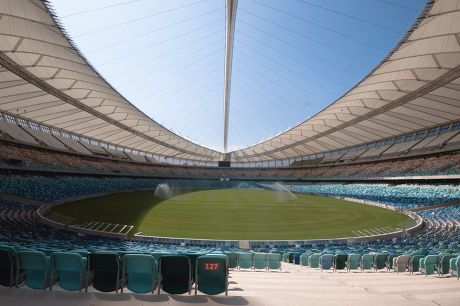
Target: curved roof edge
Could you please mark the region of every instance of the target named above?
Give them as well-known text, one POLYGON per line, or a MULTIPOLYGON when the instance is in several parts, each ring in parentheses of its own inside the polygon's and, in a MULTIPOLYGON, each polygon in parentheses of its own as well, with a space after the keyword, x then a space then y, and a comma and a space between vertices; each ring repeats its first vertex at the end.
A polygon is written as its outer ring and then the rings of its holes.
MULTIPOLYGON (((399 108, 411 103, 410 108, 417 110, 418 99, 437 89, 452 86, 451 82, 456 83, 459 76, 460 50, 457 38, 460 31, 460 24, 453 21, 460 18, 460 2, 447 0, 430 0, 425 5, 409 29, 382 61, 359 82, 338 99, 312 117, 285 132, 258 144, 231 152, 231 158, 234 162, 279 160, 307 156, 373 142, 383 138, 399 135, 406 132, 418 130, 444 122, 449 122, 459 118, 460 109, 448 109, 453 103, 436 108, 437 101, 432 101, 434 109, 445 110, 445 114, 434 116, 432 121, 425 119, 431 115, 425 108, 421 109, 424 114, 415 115, 407 111, 395 113, 399 108), (426 59, 431 56, 431 62, 426 59), (441 56, 441 61, 436 58, 441 56), (417 75, 421 71, 423 75, 417 75)), ((460 102, 459 95, 447 94, 448 98, 460 102)))
MULTIPOLYGON (((22 77, 27 76, 28 81, 33 83, 44 91, 42 95, 48 94, 81 110, 81 112, 74 111, 74 118, 86 117, 87 121, 98 122, 93 130, 86 128, 83 132, 80 127, 75 128, 76 133, 101 141, 142 151, 165 156, 194 160, 218 161, 222 159, 222 153, 199 145, 178 135, 159 124, 145 114, 132 104, 107 82, 104 78, 91 64, 68 35, 55 13, 51 3, 47 0, 14 1, 8 0, 6 5, 2 7, 0 22, 8 23, 8 27, 0 27, 0 38, 8 42, 1 49, 2 65, 25 81, 22 77), (111 116, 113 113, 101 111, 83 99, 101 99, 107 104, 120 110, 125 110, 122 117, 118 111, 116 116, 111 116), (114 138, 107 139, 106 135, 97 135, 101 127, 105 128, 112 136, 121 132, 126 136, 130 132, 136 140, 134 145, 131 137, 125 137, 128 141, 119 141, 114 138), (77 96, 67 94, 76 85, 83 85, 77 89, 86 91, 89 95, 77 96), (57 73, 51 76, 46 73, 52 69, 56 69, 57 73), (31 56, 36 59, 31 66, 30 60, 31 56), (72 86, 67 86, 70 74, 72 86), (136 125, 132 125, 132 120, 137 120, 136 125), (97 90, 99 94, 94 94, 97 90)), ((56 123, 56 118, 40 119, 42 114, 33 114, 26 105, 16 105, 3 110, 55 127, 73 131, 74 127, 56 123), (16 110, 25 109, 25 114, 16 110)), ((17 97, 27 92, 18 91, 17 97)), ((65 108, 65 104, 61 104, 60 108, 65 108)), ((10 75, 4 78, 13 79, 10 75)), ((49 103, 51 99, 41 104, 49 103)), ((0 90, 0 97, 4 96, 0 90)), ((50 114, 54 110, 49 108, 50 114)), ((66 121, 72 121, 72 117, 66 121)), ((84 121, 80 121, 76 126, 84 121)))

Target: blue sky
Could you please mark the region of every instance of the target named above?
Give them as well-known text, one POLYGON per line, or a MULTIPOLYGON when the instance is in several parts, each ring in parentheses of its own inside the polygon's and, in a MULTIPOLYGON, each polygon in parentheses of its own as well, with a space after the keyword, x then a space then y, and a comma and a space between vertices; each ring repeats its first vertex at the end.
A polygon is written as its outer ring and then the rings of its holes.
MULTIPOLYGON (((235 30, 232 84, 230 107, 229 151, 255 144, 281 133, 312 116, 333 102, 359 81, 384 58, 411 25, 426 1, 419 0, 239 0, 235 30)), ((69 35, 90 62, 114 88, 148 116, 177 133, 207 147, 222 151, 224 75, 225 35, 225 0, 189 0, 167 1, 141 0, 51 0, 56 12, 69 35)))

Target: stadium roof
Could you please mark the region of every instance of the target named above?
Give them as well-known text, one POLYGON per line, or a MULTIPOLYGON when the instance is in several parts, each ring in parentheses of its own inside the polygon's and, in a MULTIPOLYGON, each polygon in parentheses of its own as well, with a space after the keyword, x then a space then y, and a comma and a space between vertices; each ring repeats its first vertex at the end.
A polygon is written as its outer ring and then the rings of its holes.
MULTIPOLYGON (((144 114, 121 95, 88 63, 62 30, 46 3, 38 0, 10 0, 0 2, 0 73, 0 109, 49 126, 73 132, 100 141, 155 154, 189 160, 216 161, 224 159, 224 154, 194 143, 170 131, 144 114)), ((440 0, 428 3, 412 27, 390 54, 360 82, 332 104, 314 116, 284 133, 259 144, 230 153, 231 160, 238 162, 275 160, 292 158, 350 147, 460 119, 460 0, 440 0)))

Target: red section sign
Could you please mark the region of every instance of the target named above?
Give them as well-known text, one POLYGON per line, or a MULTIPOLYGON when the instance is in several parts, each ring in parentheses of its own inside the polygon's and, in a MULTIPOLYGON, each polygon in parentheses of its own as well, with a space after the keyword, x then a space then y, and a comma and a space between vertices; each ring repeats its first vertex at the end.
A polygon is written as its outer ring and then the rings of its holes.
POLYGON ((213 263, 205 262, 204 265, 204 270, 209 271, 219 271, 220 269, 220 263, 213 263))

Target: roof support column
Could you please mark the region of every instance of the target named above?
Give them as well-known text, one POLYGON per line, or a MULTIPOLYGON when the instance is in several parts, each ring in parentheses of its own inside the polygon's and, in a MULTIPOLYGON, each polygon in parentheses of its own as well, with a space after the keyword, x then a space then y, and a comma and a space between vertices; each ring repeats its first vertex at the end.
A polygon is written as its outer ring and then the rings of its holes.
POLYGON ((223 138, 223 152, 227 153, 228 136, 229 114, 230 94, 231 82, 232 62, 233 48, 234 34, 236 14, 237 4, 237 0, 226 0, 226 43, 225 66, 225 76, 224 99, 224 115, 223 138))

